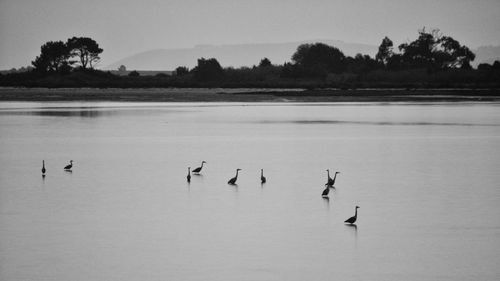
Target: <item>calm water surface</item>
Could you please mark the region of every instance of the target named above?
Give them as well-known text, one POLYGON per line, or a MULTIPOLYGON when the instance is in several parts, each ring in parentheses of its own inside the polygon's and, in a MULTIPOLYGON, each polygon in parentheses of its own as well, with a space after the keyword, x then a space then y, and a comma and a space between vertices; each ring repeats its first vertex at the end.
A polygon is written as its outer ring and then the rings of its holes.
POLYGON ((499 280, 500 274, 500 104, 307 104, 71 103, 0 103, 0 280, 364 280, 499 280), (321 197, 328 169, 341 172, 328 201, 321 197), (191 184, 186 183, 187 166, 198 167, 202 160, 208 161, 200 176, 193 176, 191 184), (353 215, 356 204, 360 206, 357 227, 345 226, 343 221, 353 215), (242 169, 237 186, 226 185, 237 167, 242 169), (69 160, 74 160, 73 173, 62 171, 69 160), (40 172, 42 159, 46 161, 47 175, 43 180, 40 172), (260 185, 260 168, 265 171, 268 183, 260 185))

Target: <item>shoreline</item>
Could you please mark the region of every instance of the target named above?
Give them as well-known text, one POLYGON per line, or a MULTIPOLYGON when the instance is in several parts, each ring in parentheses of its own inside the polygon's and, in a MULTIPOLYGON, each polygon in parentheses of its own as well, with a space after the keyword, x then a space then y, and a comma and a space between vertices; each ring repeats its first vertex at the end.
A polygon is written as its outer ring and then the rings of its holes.
POLYGON ((239 88, 230 89, 220 88, 118 88, 22 88, 0 87, 0 101, 18 101, 46 102, 93 101, 128 102, 468 102, 500 102, 500 89, 355 89, 351 90, 339 89, 316 89, 312 90, 300 89, 273 89, 239 88))

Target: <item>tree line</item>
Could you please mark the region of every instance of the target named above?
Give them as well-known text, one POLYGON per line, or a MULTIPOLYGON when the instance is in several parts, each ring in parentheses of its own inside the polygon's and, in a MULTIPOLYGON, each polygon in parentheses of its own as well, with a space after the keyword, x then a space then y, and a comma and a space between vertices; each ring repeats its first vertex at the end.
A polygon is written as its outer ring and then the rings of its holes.
POLYGON ((85 37, 72 37, 65 42, 59 41, 45 43, 41 48, 41 52, 32 63, 31 80, 24 77, 15 83, 20 74, 14 74, 9 77, 0 77, 0 85, 44 85, 38 81, 45 81, 55 87, 60 86, 138 87, 294 87, 454 87, 499 86, 500 76, 500 62, 496 62, 492 65, 480 64, 476 70, 471 67, 471 63, 475 58, 475 54, 466 46, 449 36, 442 35, 438 30, 428 30, 424 28, 418 31, 417 39, 395 47, 393 41, 387 37, 383 38, 375 56, 363 55, 347 56, 338 48, 321 43, 301 44, 291 56, 291 61, 280 64, 274 64, 267 58, 263 58, 258 64, 251 67, 222 67, 216 58, 199 58, 195 67, 191 69, 184 66, 177 67, 171 76, 162 74, 152 77, 140 76, 139 72, 133 71, 125 77, 93 69, 103 51, 93 39, 85 37))

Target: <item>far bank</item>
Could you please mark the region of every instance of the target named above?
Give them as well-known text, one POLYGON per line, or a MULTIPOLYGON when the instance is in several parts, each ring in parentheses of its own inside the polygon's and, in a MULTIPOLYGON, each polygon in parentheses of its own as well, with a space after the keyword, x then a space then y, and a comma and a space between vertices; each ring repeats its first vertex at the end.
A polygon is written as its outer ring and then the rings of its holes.
POLYGON ((500 89, 356 89, 352 90, 338 89, 289 89, 247 88, 143 88, 134 89, 108 88, 28 88, 0 87, 0 101, 48 101, 52 102, 63 101, 96 101, 151 102, 468 102, 500 102, 500 89))

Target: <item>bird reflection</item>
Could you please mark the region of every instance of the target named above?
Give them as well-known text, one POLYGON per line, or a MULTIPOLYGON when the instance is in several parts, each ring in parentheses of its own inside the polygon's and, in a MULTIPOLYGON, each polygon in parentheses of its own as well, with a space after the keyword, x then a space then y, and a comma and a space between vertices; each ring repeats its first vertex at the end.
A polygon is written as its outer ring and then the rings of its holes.
POLYGON ((323 201, 325 205, 329 210, 330 207, 330 198, 328 197, 323 197, 323 201))
POLYGON ((345 226, 352 230, 354 232, 354 236, 356 240, 356 248, 357 246, 358 230, 358 228, 356 224, 345 224, 345 226))
POLYGON ((344 225, 353 229, 357 232, 357 225, 355 224, 346 224, 344 225))

